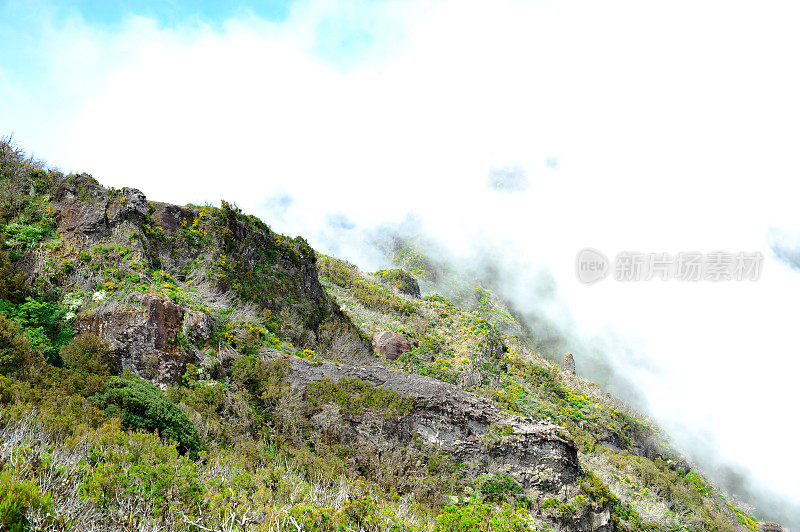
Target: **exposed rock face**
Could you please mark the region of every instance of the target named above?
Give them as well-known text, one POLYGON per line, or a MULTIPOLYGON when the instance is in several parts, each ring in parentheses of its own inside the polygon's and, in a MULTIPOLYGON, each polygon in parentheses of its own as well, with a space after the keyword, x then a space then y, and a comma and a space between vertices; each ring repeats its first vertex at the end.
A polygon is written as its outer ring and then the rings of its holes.
MULTIPOLYGON (((575 444, 563 437, 559 426, 547 423, 537 423, 506 414, 489 399, 465 391, 453 385, 427 377, 400 372, 377 366, 350 366, 325 363, 315 366, 302 359, 290 358, 292 370, 287 378, 294 389, 302 393, 308 385, 327 377, 335 382, 346 377, 352 377, 413 398, 414 406, 412 413, 399 421, 389 421, 380 428, 386 440, 409 441, 415 433, 427 442, 449 452, 458 460, 473 464, 486 470, 511 474, 524 486, 556 491, 564 484, 572 483, 581 474, 575 444), (496 438, 492 438, 492 431, 499 425, 511 427, 514 433, 496 438)), ((361 434, 355 425, 353 436, 358 439, 374 439, 376 434, 369 432, 361 434)))
POLYGON ((118 223, 124 220, 131 220, 139 223, 144 222, 148 212, 148 204, 145 195, 137 189, 125 187, 121 191, 120 201, 109 203, 107 211, 108 220, 110 224, 118 223))
POLYGON ((772 522, 759 522, 758 525, 760 532, 783 532, 784 530, 780 524, 772 522))
POLYGON ((106 207, 105 203, 97 204, 86 203, 78 201, 73 201, 65 205, 59 214, 58 221, 59 228, 65 232, 70 233, 78 233, 90 237, 102 237, 108 230, 108 221, 106 217, 106 207))
MULTIPOLYGON (((116 191, 105 189, 90 176, 82 174, 66 177, 56 186, 52 206, 56 211, 57 231, 71 247, 90 250, 97 245, 115 245, 131 250, 133 259, 150 268, 175 273, 189 269, 199 260, 223 260, 236 268, 222 277, 209 281, 206 289, 245 299, 271 314, 280 328, 279 334, 296 345, 320 351, 330 357, 364 361, 374 359, 369 340, 362 337, 350 320, 326 294, 319 281, 314 252, 302 238, 290 238, 275 234, 264 224, 242 214, 234 208, 210 210, 200 217, 202 209, 148 201, 141 191, 129 187, 116 191), (253 283, 243 290, 242 279, 253 283), (194 241, 187 240, 187 235, 197 237, 194 241)), ((203 316, 189 316, 187 339, 204 341, 211 337, 211 325, 203 316)), ((46 265, 30 252, 22 260, 30 278, 46 272, 46 265)), ((113 317, 103 317, 116 323, 115 330, 123 328, 123 310, 113 317)), ((119 362, 122 367, 139 366, 128 359, 119 362)), ((138 320, 132 318, 131 329, 141 326, 138 320)))
MULTIPOLYGON (((536 422, 507 414, 489 399, 465 391, 453 385, 427 377, 390 370, 384 367, 336 365, 326 362, 317 366, 304 360, 290 357, 291 370, 287 376, 288 383, 297 392, 303 395, 308 385, 326 378, 336 382, 343 378, 356 378, 382 388, 400 393, 413 399, 414 405, 410 414, 399 419, 387 419, 366 414, 346 420, 344 438, 363 445, 382 446, 390 446, 409 441, 417 434, 425 442, 447 452, 456 460, 468 465, 477 473, 500 473, 512 476, 525 487, 552 495, 575 496, 579 491, 576 481, 582 474, 575 444, 564 436, 560 427, 547 422, 536 422)), ((613 528, 608 510, 604 508, 592 509, 588 506, 582 509, 560 527, 570 530, 610 532, 613 528)))
POLYGON ((378 331, 373 336, 373 341, 376 351, 390 360, 395 360, 402 354, 411 350, 412 346, 403 335, 389 331, 378 331))
POLYGON ((563 366, 567 373, 574 375, 576 374, 576 370, 574 356, 570 353, 564 354, 563 362, 563 366))
POLYGON ((477 367, 470 363, 471 364, 466 365, 459 374, 458 381, 458 385, 463 388, 470 388, 483 386, 484 380, 484 376, 477 367))
POLYGON ((184 309, 167 300, 146 296, 142 300, 143 309, 122 308, 81 315, 76 319, 75 330, 82 332, 91 332, 103 338, 110 343, 115 352, 119 370, 128 369, 141 376, 162 385, 178 382, 185 369, 187 357, 179 348, 176 337, 183 327, 184 309))
POLYGON ((167 233, 173 233, 179 230, 183 224, 190 225, 193 220, 195 215, 190 209, 175 205, 158 202, 152 202, 154 210, 153 216, 158 225, 162 227, 167 233))
POLYGON ((113 199, 106 190, 90 177, 85 175, 78 175, 65 180, 55 190, 55 199, 59 206, 57 220, 58 232, 74 236, 81 240, 95 241, 109 235, 114 227, 128 221, 134 224, 140 224, 144 222, 148 209, 146 198, 141 191, 131 188, 124 188, 113 199))
POLYGON ((183 326, 183 332, 186 338, 191 341, 197 341, 204 342, 210 339, 212 334, 212 323, 209 315, 204 312, 188 310, 186 311, 183 326))
POLYGON ((614 530, 609 508, 606 508, 599 512, 593 512, 591 515, 592 522, 591 526, 591 530, 598 532, 610 532, 614 530))

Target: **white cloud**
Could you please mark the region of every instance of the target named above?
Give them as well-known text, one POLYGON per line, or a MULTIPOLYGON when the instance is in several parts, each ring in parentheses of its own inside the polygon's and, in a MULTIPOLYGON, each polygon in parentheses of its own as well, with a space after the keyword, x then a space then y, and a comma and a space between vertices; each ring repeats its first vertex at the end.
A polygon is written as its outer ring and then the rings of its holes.
MULTIPOLYGON (((116 32, 91 28, 78 18, 50 22, 39 50, 50 69, 40 74, 51 85, 35 92, 37 114, 24 107, 0 109, 4 127, 13 127, 26 146, 63 168, 87 170, 107 184, 137 186, 154 198, 184 203, 227 198, 271 221, 263 206, 268 197, 288 194, 294 199, 280 229, 315 237, 331 214, 343 213, 364 228, 414 212, 431 232, 448 242, 456 253, 470 250, 476 234, 514 242, 513 254, 552 270, 566 304, 586 338, 611 331, 640 347, 659 374, 634 373, 659 420, 690 435, 708 431, 721 442, 720 455, 751 468, 754 478, 798 501, 800 467, 775 450, 764 452, 769 442, 794 440, 795 379, 800 365, 794 329, 800 275, 769 259, 758 283, 603 283, 589 288, 578 283, 573 272, 575 253, 588 245, 612 255, 619 251, 761 251, 769 256, 764 234, 772 226, 796 231, 800 133, 797 7, 789 2, 742 2, 497 2, 346 3, 333 8, 324 2, 299 4, 284 23, 272 23, 244 14, 216 29, 195 23, 166 29, 147 19, 132 18, 116 32), (524 169, 531 187, 515 194, 497 194, 486 188, 488 172, 500 166, 524 169), (352 29, 359 39, 349 44, 341 27, 352 29)), ((20 106, 26 98, 8 72, 0 78, 0 90, 20 106)))

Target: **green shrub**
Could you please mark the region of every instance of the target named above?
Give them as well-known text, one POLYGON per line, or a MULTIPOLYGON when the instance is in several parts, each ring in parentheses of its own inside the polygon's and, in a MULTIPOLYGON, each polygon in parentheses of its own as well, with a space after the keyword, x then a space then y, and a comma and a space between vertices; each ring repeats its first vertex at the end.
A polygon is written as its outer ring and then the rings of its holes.
POLYGON ((43 362, 41 355, 31 347, 28 336, 22 330, 20 324, 8 318, 0 311, 0 373, 9 376, 20 376, 33 365, 43 362))
POLYGON ((82 333, 61 348, 60 355, 64 364, 80 372, 91 373, 106 375, 110 373, 114 363, 113 351, 108 342, 92 333, 82 333))
POLYGON ((268 362, 264 362, 257 356, 241 356, 234 361, 230 370, 231 383, 236 387, 248 390, 255 398, 260 399, 269 411, 273 408, 285 391, 285 374, 288 369, 288 362, 284 360, 275 360, 268 362))
MULTIPOLYGON (((13 265, 8 253, 4 250, 0 250, 0 300, 5 300, 14 303, 19 303, 23 301, 27 290, 25 283, 25 277, 24 273, 13 265)), ((5 236, 0 233, 0 242, 5 242, 5 236)))
POLYGON ((383 412, 386 418, 389 419, 410 414, 413 408, 413 399, 397 392, 383 389, 355 378, 344 378, 335 383, 327 377, 307 387, 306 396, 310 408, 315 409, 326 403, 335 403, 339 405, 343 414, 356 415, 362 414, 365 409, 373 409, 383 412))
POLYGON ((154 516, 161 516, 177 507, 191 515, 202 503, 201 497, 205 488, 199 477, 196 464, 184 456, 180 456, 174 447, 165 445, 151 434, 124 432, 112 421, 94 431, 95 441, 90 442, 89 456, 93 458, 87 465, 87 471, 80 492, 101 508, 114 507, 126 499, 134 501, 147 501, 154 516))
POLYGON ((467 506, 450 506, 444 509, 436 518, 433 532, 530 532, 534 530, 524 518, 515 512, 514 508, 507 504, 503 504, 499 510, 489 505, 472 500, 467 506))
POLYGON ((14 246, 28 246, 54 236, 55 225, 50 221, 44 220, 40 223, 34 224, 12 223, 3 228, 7 238, 7 245, 14 246))
POLYGON ((615 530, 638 530, 642 524, 641 518, 635 510, 628 504, 623 502, 613 494, 607 485, 598 477, 590 471, 586 471, 585 476, 580 479, 580 486, 587 494, 591 502, 597 506, 608 506, 611 512, 611 516, 615 530))
POLYGON ((194 426, 180 409, 166 397, 162 391, 152 384, 130 373, 126 373, 123 377, 113 377, 107 382, 105 392, 96 396, 96 400, 109 416, 119 416, 125 429, 156 431, 163 437, 176 441, 181 452, 189 452, 193 457, 204 448, 194 426))
POLYGON ((19 323, 27 334, 32 348, 40 352, 52 363, 57 365, 60 361, 58 354, 60 347, 68 343, 72 338, 74 333, 71 325, 65 318, 68 311, 57 303, 53 302, 42 301, 27 297, 24 302, 16 305, 8 301, 0 301, 0 309, 6 316, 19 323))
POLYGON ((350 290, 359 302, 368 308, 375 310, 394 313, 403 316, 411 316, 417 312, 416 306, 412 303, 395 294, 392 290, 382 284, 368 281, 353 264, 327 256, 319 255, 318 263, 321 279, 343 288, 350 290))
POLYGON ((520 505, 527 508, 531 506, 532 504, 521 485, 508 475, 487 475, 478 479, 475 484, 475 488, 483 497, 484 501, 497 503, 508 502, 515 506, 520 505))
POLYGON ((700 477, 693 469, 686 474, 686 480, 695 486, 700 494, 700 495, 704 496, 708 496, 710 493, 707 486, 700 477))
POLYGON ((760 529, 758 529, 758 519, 737 507, 729 501, 722 496, 723 501, 726 503, 729 508, 735 515, 738 522, 745 527, 750 530, 756 531, 760 529))
POLYGON ((0 530, 11 532, 20 532, 28 530, 29 524, 26 513, 31 510, 37 510, 43 513, 52 512, 53 500, 49 494, 41 494, 37 482, 28 480, 20 480, 12 476, 11 471, 0 471, 0 530))
POLYGON ((396 288, 402 293, 410 295, 414 297, 420 297, 420 289, 418 283, 415 278, 405 271, 401 269, 389 269, 387 270, 379 270, 374 273, 374 275, 386 283, 396 288))

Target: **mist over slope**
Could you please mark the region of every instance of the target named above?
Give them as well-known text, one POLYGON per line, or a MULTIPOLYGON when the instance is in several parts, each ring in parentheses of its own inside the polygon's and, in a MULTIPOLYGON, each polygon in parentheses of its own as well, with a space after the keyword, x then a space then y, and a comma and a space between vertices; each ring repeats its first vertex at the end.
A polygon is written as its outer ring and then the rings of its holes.
POLYGON ((160 200, 201 204, 226 198, 286 233, 305 236, 315 247, 353 261, 367 271, 386 266, 382 250, 362 245, 382 223, 396 228, 411 216, 439 255, 453 257, 457 270, 486 279, 531 325, 543 350, 575 352, 581 369, 649 412, 693 454, 717 471, 736 468, 731 485, 752 486, 753 493, 779 492, 768 501, 796 518, 800 465, 786 456, 785 443, 797 438, 792 418, 800 354, 795 336, 799 284, 791 237, 775 243, 774 232, 796 235, 797 161, 800 80, 788 65, 796 63, 798 5, 771 1, 759 7, 724 2, 566 3, 500 1, 487 4, 457 2, 295 2, 278 21, 243 10, 222 20, 185 19, 165 21, 133 11, 113 23, 99 24, 74 7, 42 2, 4 2, 0 19, 5 36, 0 67, 0 125, 63 171, 89 171, 114 187, 135 186, 160 200), (588 245, 613 257, 617 252, 761 251, 766 258, 761 280, 751 283, 604 283, 588 288, 574 278, 575 253, 588 245))
POLYGON ((316 253, 304 238, 284 236, 232 204, 182 206, 152 201, 136 188, 106 188, 88 174, 64 174, 30 158, 9 141, 0 141, 0 451, 0 527, 13 529, 304 530, 319 532, 482 532, 497 531, 633 532, 640 530, 758 530, 761 524, 750 508, 717 487, 646 417, 575 373, 575 361, 569 354, 560 368, 529 347, 536 343, 496 293, 455 271, 439 270, 404 241, 397 250, 414 273, 393 269, 366 273, 347 261, 316 253), (425 280, 429 273, 461 302, 456 304, 437 293, 423 297, 414 274, 425 280))
MULTIPOLYGON (((587 336, 571 314, 555 280, 546 267, 536 268, 506 252, 513 243, 488 242, 486 238, 475 238, 475 248, 468 254, 457 257, 448 252, 446 245, 422 234, 404 234, 405 226, 398 226, 394 234, 387 230, 374 240, 375 245, 384 252, 387 260, 420 275, 423 293, 441 293, 468 308, 484 308, 485 302, 481 299, 484 286, 492 291, 500 300, 508 317, 500 320, 509 322, 508 333, 523 338, 531 348, 559 365, 565 352, 574 354, 579 375, 599 384, 603 389, 645 412, 652 412, 647 390, 637 378, 643 374, 658 378, 659 368, 629 339, 625 339, 611 331, 595 336, 587 336)), ((721 459, 719 449, 727 444, 710 431, 678 424, 670 426, 670 433, 683 451, 725 489, 751 504, 765 517, 796 528, 800 505, 797 499, 753 479, 753 470, 745 464, 721 459)), ((784 236, 781 244, 774 244, 776 258, 783 260, 797 255, 796 240, 784 236)), ((769 452, 770 444, 766 442, 764 451, 769 452)))

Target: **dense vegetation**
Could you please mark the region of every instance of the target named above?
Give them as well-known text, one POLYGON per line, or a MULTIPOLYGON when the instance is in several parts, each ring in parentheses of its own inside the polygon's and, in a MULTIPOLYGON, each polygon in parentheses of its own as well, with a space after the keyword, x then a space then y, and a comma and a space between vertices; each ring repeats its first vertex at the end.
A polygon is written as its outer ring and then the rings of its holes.
MULTIPOLYGON (((149 204, 138 222, 123 221, 101 237, 76 238, 59 230, 58 191, 68 185, 82 208, 101 206, 98 215, 106 221, 133 205, 132 192, 103 189, 88 175, 65 176, 29 159, 10 142, 0 142, 0 473, 0 530, 79 530, 88 528, 128 530, 495 531, 530 531, 561 527, 580 507, 608 507, 617 529, 728 530, 711 486, 698 472, 688 469, 650 423, 588 383, 564 373, 505 334, 514 317, 488 290, 478 286, 474 303, 465 308, 436 295, 415 299, 409 274, 398 269, 365 274, 347 262, 315 254, 304 240, 283 237, 230 204, 184 208, 174 229, 160 225, 157 205, 149 204), (556 422, 578 443, 585 472, 578 496, 543 498, 504 473, 474 475, 445 452, 415 439, 389 449, 373 444, 355 445, 350 435, 356 421, 395 422, 414 410, 412 398, 356 379, 320 380, 301 393, 287 385, 291 356, 319 364, 322 360, 357 361, 366 354, 364 340, 379 330, 395 330, 418 344, 394 362, 372 358, 371 362, 453 383, 492 399, 512 414, 556 422), (137 374, 128 371, 115 345, 86 323, 145 314, 147 297, 208 318, 208 330, 196 335, 189 327, 173 332, 158 358, 137 360, 137 374), (183 360, 179 380, 159 381, 165 364, 183 360), (326 293, 312 293, 306 281, 318 268, 326 293)), ((510 436, 508 427, 499 426, 486 437, 489 447, 510 436)), ((730 502, 743 523, 753 527, 753 517, 730 502)))

